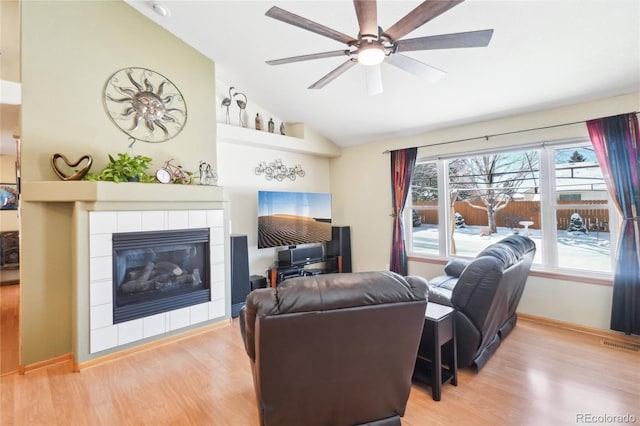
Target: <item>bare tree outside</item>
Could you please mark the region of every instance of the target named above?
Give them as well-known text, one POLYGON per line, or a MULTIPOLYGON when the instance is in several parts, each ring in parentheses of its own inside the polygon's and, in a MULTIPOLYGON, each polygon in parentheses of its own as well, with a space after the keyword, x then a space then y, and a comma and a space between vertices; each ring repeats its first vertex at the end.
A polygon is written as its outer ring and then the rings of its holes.
POLYGON ((486 211, 488 228, 490 233, 497 233, 496 214, 507 206, 514 198, 515 194, 527 191, 531 193, 537 193, 538 171, 538 157, 536 152, 515 152, 517 153, 483 155, 464 159, 460 159, 450 163, 449 171, 452 190, 458 190, 458 199, 465 202, 471 207, 486 211))

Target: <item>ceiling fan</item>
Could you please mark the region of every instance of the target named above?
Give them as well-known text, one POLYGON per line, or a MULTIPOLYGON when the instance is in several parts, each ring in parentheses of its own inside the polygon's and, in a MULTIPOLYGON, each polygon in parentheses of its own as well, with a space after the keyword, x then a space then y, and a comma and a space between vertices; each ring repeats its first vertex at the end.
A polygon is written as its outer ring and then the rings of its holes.
POLYGON ((407 34, 457 5, 465 0, 426 0, 385 31, 378 26, 377 13, 377 2, 373 0, 354 0, 355 11, 359 25, 359 35, 355 38, 310 20, 274 6, 266 12, 267 16, 346 44, 348 49, 292 57, 268 61, 267 64, 276 65, 332 57, 347 56, 347 60, 308 88, 319 90, 358 63, 365 65, 367 86, 369 95, 374 95, 383 92, 380 65, 383 61, 435 83, 447 73, 401 53, 413 51, 475 47, 484 47, 488 45, 493 33, 493 29, 430 36, 408 39, 401 39, 407 34))

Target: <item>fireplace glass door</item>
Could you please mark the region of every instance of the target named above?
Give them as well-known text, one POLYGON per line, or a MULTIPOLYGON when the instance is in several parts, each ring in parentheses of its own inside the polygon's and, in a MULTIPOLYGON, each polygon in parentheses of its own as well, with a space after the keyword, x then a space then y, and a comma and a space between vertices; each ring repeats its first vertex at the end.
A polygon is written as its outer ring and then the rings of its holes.
POLYGON ((180 230, 124 233, 113 234, 113 283, 114 305, 114 324, 209 301, 210 297, 210 269, 209 228, 180 230))

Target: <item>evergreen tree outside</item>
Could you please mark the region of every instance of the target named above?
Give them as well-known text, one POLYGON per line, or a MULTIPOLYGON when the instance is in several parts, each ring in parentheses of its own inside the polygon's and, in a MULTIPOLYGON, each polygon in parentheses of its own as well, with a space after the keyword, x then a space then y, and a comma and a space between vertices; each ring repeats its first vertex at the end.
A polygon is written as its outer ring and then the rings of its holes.
POLYGON ((582 162, 586 161, 586 158, 576 150, 573 153, 567 162, 572 163, 582 162))

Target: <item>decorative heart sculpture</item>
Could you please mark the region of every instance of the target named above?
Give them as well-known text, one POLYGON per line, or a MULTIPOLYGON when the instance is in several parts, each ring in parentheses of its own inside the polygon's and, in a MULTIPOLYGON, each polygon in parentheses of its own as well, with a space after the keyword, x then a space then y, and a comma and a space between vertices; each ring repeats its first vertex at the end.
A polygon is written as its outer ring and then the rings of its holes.
POLYGON ((81 180, 89 170, 92 164, 92 157, 89 155, 84 155, 74 163, 70 163, 64 154, 54 153, 51 158, 51 165, 54 171, 59 178, 65 181, 76 180, 81 180), (62 159, 67 167, 65 170, 61 170, 58 164, 58 159, 62 159), (86 163, 82 168, 78 169, 77 168, 84 160, 86 163), (72 172, 68 176, 65 171, 72 172))

